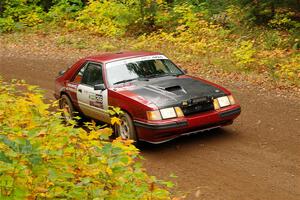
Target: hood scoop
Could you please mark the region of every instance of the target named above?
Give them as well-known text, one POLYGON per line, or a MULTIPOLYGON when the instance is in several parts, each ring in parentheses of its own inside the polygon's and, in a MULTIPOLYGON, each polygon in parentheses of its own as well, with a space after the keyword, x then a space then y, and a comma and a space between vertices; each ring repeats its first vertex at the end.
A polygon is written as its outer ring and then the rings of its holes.
POLYGON ((185 95, 187 93, 181 86, 177 85, 173 86, 165 87, 159 87, 159 88, 168 92, 175 93, 173 94, 180 95, 185 95))

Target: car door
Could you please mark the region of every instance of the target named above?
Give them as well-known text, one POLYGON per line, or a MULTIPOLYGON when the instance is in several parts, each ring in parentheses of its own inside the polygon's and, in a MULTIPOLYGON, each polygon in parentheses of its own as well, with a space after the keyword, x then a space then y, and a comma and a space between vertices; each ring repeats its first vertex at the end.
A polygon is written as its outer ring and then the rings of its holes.
POLYGON ((73 78, 71 78, 71 80, 66 82, 66 90, 68 93, 72 101, 72 102, 76 108, 80 107, 78 105, 77 93, 77 89, 81 82, 83 75, 83 73, 87 65, 87 62, 86 62, 84 63, 83 63, 79 69, 79 70, 73 78))
POLYGON ((106 111, 108 108, 108 90, 105 88, 102 74, 103 71, 101 63, 88 62, 84 68, 83 75, 80 83, 77 88, 77 96, 78 104, 80 109, 85 115, 90 117, 96 119, 109 123, 110 121, 110 116, 106 111), (100 86, 98 85, 102 85, 101 89, 96 89, 95 91, 95 86, 100 86))

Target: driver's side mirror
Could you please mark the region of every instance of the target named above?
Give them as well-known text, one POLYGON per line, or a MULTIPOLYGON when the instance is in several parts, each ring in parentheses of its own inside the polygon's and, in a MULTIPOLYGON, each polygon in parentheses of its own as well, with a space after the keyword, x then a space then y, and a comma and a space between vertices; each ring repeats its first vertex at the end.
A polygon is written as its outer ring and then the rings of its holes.
POLYGON ((105 90, 106 88, 104 84, 98 84, 94 85, 94 90, 105 90))
POLYGON ((67 70, 63 70, 59 71, 59 76, 62 76, 66 71, 67 70))
POLYGON ((184 74, 187 74, 188 72, 188 70, 187 69, 183 69, 184 74))

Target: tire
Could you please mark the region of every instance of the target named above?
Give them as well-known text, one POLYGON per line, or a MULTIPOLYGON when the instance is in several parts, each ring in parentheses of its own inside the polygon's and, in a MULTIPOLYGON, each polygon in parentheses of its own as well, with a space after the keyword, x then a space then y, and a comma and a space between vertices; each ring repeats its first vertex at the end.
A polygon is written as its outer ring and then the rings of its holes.
POLYGON ((115 129, 116 131, 116 136, 119 137, 120 137, 125 140, 129 139, 135 141, 133 142, 137 143, 138 139, 136 135, 135 127, 134 127, 132 119, 129 114, 125 113, 120 116, 121 125, 116 125, 115 129))
POLYGON ((61 97, 60 104, 59 102, 60 108, 61 110, 62 108, 62 115, 66 123, 67 123, 75 117, 75 114, 76 110, 75 110, 73 105, 69 97, 68 96, 63 94, 61 97))

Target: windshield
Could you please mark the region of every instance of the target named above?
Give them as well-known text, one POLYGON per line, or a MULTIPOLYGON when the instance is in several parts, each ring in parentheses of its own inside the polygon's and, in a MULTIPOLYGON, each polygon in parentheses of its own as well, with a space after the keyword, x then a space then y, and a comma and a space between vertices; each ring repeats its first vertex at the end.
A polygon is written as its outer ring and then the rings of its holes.
POLYGON ((106 66, 107 74, 107 78, 109 85, 114 85, 138 79, 153 78, 164 76, 173 75, 182 75, 183 73, 179 68, 168 59, 163 56, 158 56, 161 58, 157 59, 155 57, 130 59, 119 61, 108 63, 106 66))

